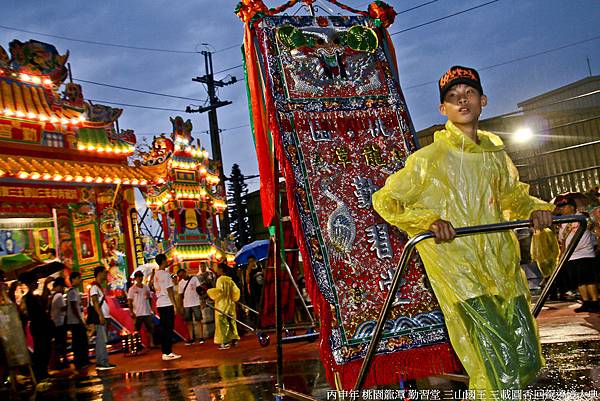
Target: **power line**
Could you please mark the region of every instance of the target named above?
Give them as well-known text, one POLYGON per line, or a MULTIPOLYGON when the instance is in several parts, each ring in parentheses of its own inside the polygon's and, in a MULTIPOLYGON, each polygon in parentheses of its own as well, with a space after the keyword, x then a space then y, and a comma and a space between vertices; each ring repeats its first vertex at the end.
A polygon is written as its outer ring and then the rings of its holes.
POLYGON ((243 64, 241 64, 231 67, 215 72, 214 71, 214 75, 215 75, 228 71, 235 69, 236 69, 243 66, 243 64))
MULTIPOLYGON (((406 32, 415 29, 438 22, 442 20, 450 18, 488 5, 495 3, 501 0, 493 0, 488 2, 451 14, 430 21, 411 27, 398 31, 390 34, 390 36, 406 32)), ((416 6, 398 13, 399 14, 413 10, 439 1, 440 0, 432 0, 416 6)), ((242 64, 237 65, 215 73, 216 74, 238 68, 242 66, 242 64)), ((234 46, 231 46, 227 48, 219 51, 225 50, 234 46)))
MULTIPOLYGON (((517 62, 547 54, 560 50, 571 47, 581 44, 600 39, 600 35, 598 35, 593 37, 579 41, 567 44, 557 47, 545 50, 535 53, 510 60, 487 66, 478 68, 479 71, 487 70, 517 62)), ((413 89, 417 88, 431 84, 437 83, 437 81, 430 81, 406 87, 405 90, 413 89)))
POLYGON ((562 99, 552 102, 539 105, 534 107, 524 108, 520 110, 515 111, 496 116, 493 118, 501 118, 508 117, 514 115, 528 113, 537 110, 556 105, 572 101, 581 99, 586 97, 595 95, 600 94, 600 89, 594 90, 580 95, 576 95, 568 98, 562 99))
MULTIPOLYGON (((403 14, 428 5, 436 2, 440 0, 431 0, 404 10, 397 12, 397 15, 403 14)), ((358 8, 363 7, 368 5, 372 3, 371 2, 367 2, 361 4, 355 7, 358 8)))
MULTIPOLYGON (((488 2, 451 14, 405 29, 390 34, 390 36, 402 33, 432 24, 436 22, 456 16, 491 4, 501 0, 493 0, 488 2)), ((398 15, 432 4, 440 0, 431 0, 426 2, 402 11, 398 12, 398 15)), ((233 48, 241 46, 241 44, 235 44, 227 47, 216 51, 214 53, 225 51, 233 48)), ((231 69, 241 66, 242 65, 231 67, 231 69)), ((366 3, 362 6, 369 4, 371 3, 366 3)))
POLYGON ((149 106, 137 105, 125 103, 114 102, 103 100, 87 99, 88 101, 97 103, 102 104, 107 104, 123 106, 128 107, 133 107, 138 108, 155 110, 168 111, 172 111, 184 113, 186 111, 179 109, 164 108, 149 106))
POLYGON ((224 128, 220 130, 222 131, 234 130, 236 129, 248 127, 251 125, 247 124, 244 124, 246 125, 242 125, 234 127, 224 128))
MULTIPOLYGON (((427 2, 426 2, 399 12, 397 13, 398 15, 409 12, 422 7, 436 2, 440 0, 432 0, 427 2)), ((367 4, 369 4, 368 2, 367 4)))
POLYGON ((9 30, 51 37, 70 41, 103 46, 112 47, 123 48, 137 50, 183 54, 198 54, 201 52, 195 51, 191 51, 177 50, 156 48, 142 47, 126 45, 80 39, 58 35, 50 34, 46 33, 27 30, 1 25, 0 26, 1 29, 9 30))
POLYGON ((390 34, 390 36, 396 35, 402 33, 419 28, 425 26, 447 19, 465 13, 500 1, 501 0, 493 0, 488 2, 451 14, 423 23, 418 25, 401 30, 390 34))
MULTIPOLYGON (((219 128, 219 132, 234 130, 247 127, 250 127, 250 124, 246 124, 242 125, 233 127, 223 128, 224 129, 219 128)), ((207 134, 211 134, 209 130, 205 130, 203 131, 199 131, 199 132, 207 134)))
POLYGON ((90 84, 107 87, 128 91, 143 93, 153 95, 179 99, 196 101, 201 102, 206 102, 206 100, 178 96, 155 92, 138 89, 129 88, 110 84, 102 83, 80 79, 73 79, 74 81, 87 83, 90 84))
POLYGON ((229 50, 238 47, 236 48, 240 48, 241 46, 241 44, 236 44, 229 46, 215 51, 212 53, 217 53, 229 50))

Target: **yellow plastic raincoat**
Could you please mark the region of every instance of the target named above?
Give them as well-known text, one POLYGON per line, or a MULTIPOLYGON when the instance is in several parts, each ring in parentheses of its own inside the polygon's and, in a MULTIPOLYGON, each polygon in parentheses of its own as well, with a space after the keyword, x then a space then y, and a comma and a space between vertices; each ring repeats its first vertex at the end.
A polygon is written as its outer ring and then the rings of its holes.
MULTIPOLYGON (((518 390, 532 380, 543 363, 537 327, 529 310, 530 294, 520 264, 518 241, 512 231, 455 238, 452 242, 437 244, 432 240, 423 241, 417 247, 444 316, 451 342, 470 378, 470 390, 486 390, 488 399, 501 399, 500 390, 518 390)), ((479 145, 463 133, 449 120, 444 129, 434 134, 434 143, 419 150, 407 158, 405 167, 388 178, 384 187, 373 195, 373 207, 385 220, 412 235, 428 230, 433 222, 439 219, 450 221, 455 228, 501 222, 506 220, 527 219, 534 210, 551 210, 554 206, 528 195, 528 185, 519 182, 517 170, 506 153, 501 139, 490 132, 478 131, 479 145)))
POLYGON ((215 308, 219 310, 215 310, 215 331, 214 342, 217 344, 227 344, 234 340, 240 340, 237 330, 237 326, 235 320, 228 317, 218 311, 221 311, 234 318, 236 317, 236 303, 240 298, 240 290, 229 276, 222 275, 217 279, 215 287, 207 290, 208 295, 215 303, 215 308))

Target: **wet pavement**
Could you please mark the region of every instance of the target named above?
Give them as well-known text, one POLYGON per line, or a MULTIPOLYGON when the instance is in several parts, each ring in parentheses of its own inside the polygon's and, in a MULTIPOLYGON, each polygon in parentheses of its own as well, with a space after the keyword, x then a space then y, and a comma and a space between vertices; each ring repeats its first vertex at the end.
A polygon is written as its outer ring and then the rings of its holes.
MULTIPOLYGON (((97 374, 91 369, 92 376, 74 379, 65 374, 52 379, 52 387, 47 391, 33 395, 23 390, 15 400, 82 401, 94 400, 119 401, 187 400, 208 401, 247 401, 274 400, 275 378, 274 345, 261 349, 251 337, 243 340, 238 350, 223 353, 215 350, 213 344, 186 348, 176 344, 176 352, 184 353, 184 357, 179 364, 166 364, 158 361, 157 353, 130 358, 116 356, 111 359, 119 365, 118 369, 97 374)), ((600 314, 575 314, 572 310, 578 305, 572 304, 551 304, 543 310, 539 321, 543 353, 548 364, 539 374, 536 382, 523 392, 523 399, 567 401, 600 400, 600 314)), ((326 400, 331 394, 322 365, 318 359, 317 344, 285 345, 284 382, 287 388, 311 395, 316 398, 326 400)), ((459 395, 465 385, 432 379, 418 381, 417 389, 442 389, 439 399, 460 399, 459 395)), ((8 400, 8 392, 0 393, 0 401, 8 400)))
MULTIPOLYGON (((156 400, 167 401, 191 400, 206 401, 242 401, 274 400, 273 393, 275 386, 275 372, 276 368, 274 363, 254 363, 252 364, 224 365, 213 368, 201 368, 177 370, 148 371, 140 373, 110 374, 104 373, 75 381, 66 377, 53 379, 53 386, 48 391, 38 393, 35 397, 22 394, 21 400, 74 401, 88 401, 97 400, 110 401, 133 400, 152 401, 156 400)), ((286 364, 284 380, 288 387, 301 392, 313 394, 319 398, 326 399, 328 387, 324 379, 324 373, 321 363, 315 359, 311 361, 298 361, 286 364)))
MULTIPOLYGON (((135 400, 144 401, 158 400, 167 401, 195 400, 200 401, 247 401, 274 400, 275 378, 275 363, 252 363, 203 368, 151 371, 138 373, 110 374, 105 373, 75 381, 66 377, 54 379, 52 389, 32 396, 22 393, 21 400, 68 401, 131 401, 135 400)), ((600 342, 594 341, 545 344, 543 350, 548 366, 541 371, 536 382, 528 388, 533 400, 585 400, 600 399, 600 396, 593 396, 595 390, 600 395, 600 342)), ((284 371, 284 381, 287 388, 308 394, 326 401, 330 389, 325 380, 325 373, 319 360, 287 362, 284 371)), ((440 392, 440 399, 453 399, 460 391, 461 385, 447 383, 441 386, 423 380, 418 382, 418 389, 432 388, 445 389, 440 392)))

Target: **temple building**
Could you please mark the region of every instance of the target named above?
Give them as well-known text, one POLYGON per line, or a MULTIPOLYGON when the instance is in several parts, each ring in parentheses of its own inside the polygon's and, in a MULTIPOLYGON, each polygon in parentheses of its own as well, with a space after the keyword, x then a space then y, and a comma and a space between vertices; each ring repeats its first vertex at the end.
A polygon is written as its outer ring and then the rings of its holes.
POLYGON ((201 261, 215 262, 233 259, 232 251, 226 243, 219 240, 218 217, 225 209, 223 185, 219 181, 215 168, 206 151, 191 141, 191 121, 173 117, 173 133, 156 137, 150 150, 139 149, 133 130, 118 130, 117 121, 123 110, 85 101, 80 85, 68 81, 67 53, 61 55, 54 46, 33 40, 23 43, 15 39, 9 46, 9 54, 0 46, 0 268, 7 272, 17 272, 24 267, 59 259, 70 270, 81 271, 85 281, 92 279, 93 268, 102 263, 109 268, 109 286, 116 291, 123 291, 130 273, 144 262, 144 239, 140 231, 135 192, 136 188, 142 193, 155 217, 160 219, 164 234, 155 251, 166 252, 178 265, 196 269, 201 261))

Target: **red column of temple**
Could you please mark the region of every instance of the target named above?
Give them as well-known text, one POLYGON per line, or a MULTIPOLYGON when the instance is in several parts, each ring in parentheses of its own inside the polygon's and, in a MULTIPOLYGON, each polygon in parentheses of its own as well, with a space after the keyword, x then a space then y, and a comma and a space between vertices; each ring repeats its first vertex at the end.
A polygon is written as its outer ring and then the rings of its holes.
POLYGON ((137 213, 135 207, 134 193, 133 188, 128 188, 124 190, 123 201, 120 206, 121 222, 121 226, 123 227, 124 231, 126 258, 128 271, 130 275, 137 266, 136 260, 137 256, 135 250, 135 236, 132 218, 132 213, 137 213))
POLYGON ((169 232, 168 217, 166 212, 164 212, 161 214, 162 216, 163 233, 164 241, 170 240, 169 239, 169 232))
MULTIPOLYGON (((181 222, 181 210, 178 208, 173 210, 174 219, 175 223, 175 237, 177 237, 177 233, 178 234, 183 232, 181 222)), ((177 238, 173 238, 174 241, 177 238)))

